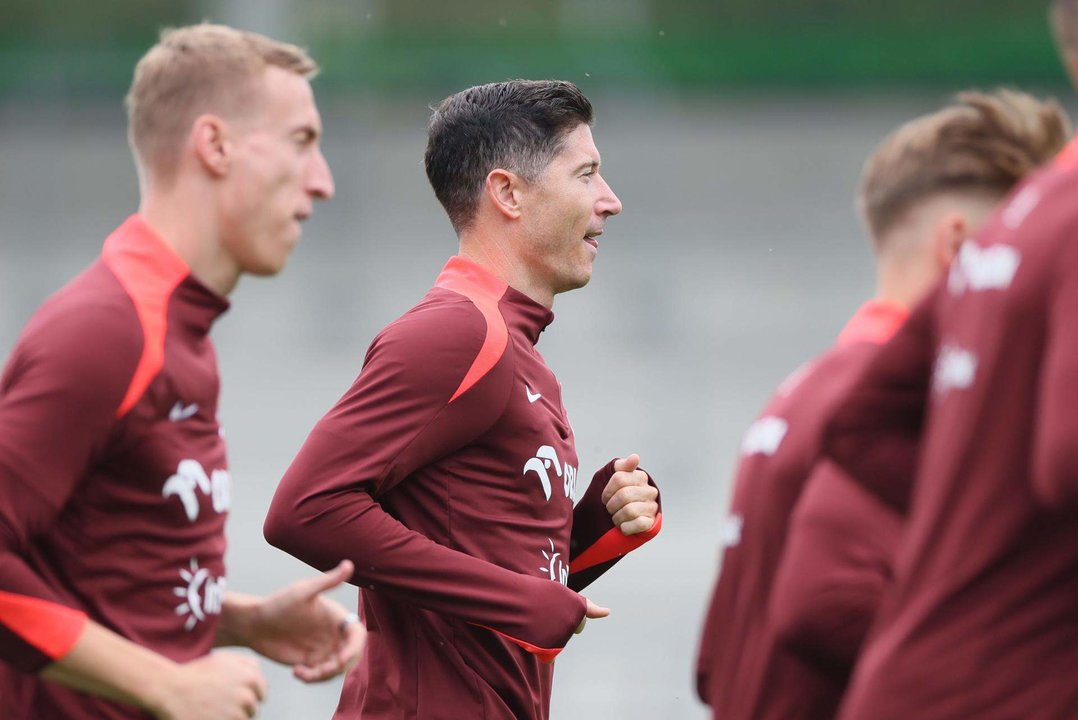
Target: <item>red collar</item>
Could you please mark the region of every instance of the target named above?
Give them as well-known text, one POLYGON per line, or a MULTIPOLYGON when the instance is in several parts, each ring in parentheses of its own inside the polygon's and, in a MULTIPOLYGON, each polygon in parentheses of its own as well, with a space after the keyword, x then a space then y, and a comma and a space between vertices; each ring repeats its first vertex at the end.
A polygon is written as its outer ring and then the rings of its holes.
POLYGON ((134 258, 145 268, 150 268, 158 274, 183 278, 190 273, 190 269, 183 259, 153 230, 139 214, 133 214, 106 239, 102 254, 108 260, 120 257, 134 258))
POLYGON ((497 301, 503 296, 508 286, 505 282, 478 264, 460 256, 454 256, 449 259, 436 281, 436 286, 455 291, 468 296, 478 295, 497 301))
POLYGON ((842 346, 863 342, 882 344, 888 341, 906 320, 909 314, 909 309, 900 303, 893 301, 873 299, 863 304, 848 322, 838 337, 837 345, 842 346))

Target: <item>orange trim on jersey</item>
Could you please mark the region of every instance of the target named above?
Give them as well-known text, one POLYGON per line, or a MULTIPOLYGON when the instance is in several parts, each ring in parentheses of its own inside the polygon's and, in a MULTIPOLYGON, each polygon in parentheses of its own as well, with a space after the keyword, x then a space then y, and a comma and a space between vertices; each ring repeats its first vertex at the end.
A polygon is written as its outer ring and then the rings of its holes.
POLYGON ((626 535, 617 527, 612 528, 570 563, 570 573, 576 573, 625 555, 641 546, 653 538, 660 532, 662 525, 662 512, 656 515, 655 523, 648 531, 631 535, 626 535))
POLYGON ((0 591, 0 623, 53 661, 60 660, 70 652, 80 637, 87 621, 86 613, 55 603, 37 598, 0 591))
POLYGON ((436 286, 455 292, 468 298, 480 311, 486 322, 486 334, 482 347, 459 386, 450 399, 450 403, 472 387, 494 367, 504 354, 508 341, 508 329, 499 307, 499 302, 509 286, 477 264, 459 256, 454 256, 448 261, 436 282, 436 286))
POLYGON ((1056 157, 1055 164, 1063 169, 1069 170, 1078 167, 1078 138, 1073 138, 1056 157))
POLYGON ((838 337, 837 345, 842 346, 863 342, 882 344, 888 341, 909 317, 909 309, 900 303, 893 301, 874 299, 863 304, 848 322, 838 337))
POLYGON ((133 407, 163 366, 168 304, 171 294, 191 271, 186 263, 136 214, 130 217, 106 239, 102 255, 105 264, 114 274, 133 302, 143 333, 143 351, 126 393, 115 414, 120 418, 133 407))
POLYGON ((564 648, 542 648, 513 637, 488 626, 477 623, 471 623, 477 626, 488 630, 518 645, 528 652, 537 656, 543 663, 552 663, 556 657, 564 648))

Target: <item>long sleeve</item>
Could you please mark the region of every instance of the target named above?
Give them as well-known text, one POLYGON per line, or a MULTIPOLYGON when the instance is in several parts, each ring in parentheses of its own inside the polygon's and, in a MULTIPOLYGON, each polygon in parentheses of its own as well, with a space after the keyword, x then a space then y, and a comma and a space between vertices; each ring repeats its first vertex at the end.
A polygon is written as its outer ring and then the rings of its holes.
MULTIPOLYGON (((659 510, 655 524, 648 531, 632 535, 625 535, 613 522, 611 516, 602 500, 603 491, 614 473, 615 459, 596 472, 586 492, 574 509, 572 533, 570 544, 570 564, 569 587, 579 592, 612 567, 626 555, 657 536, 662 527, 661 494, 657 499, 659 510)), ((658 489, 649 472, 649 484, 658 489)))
POLYGON ((938 288, 914 310, 909 319, 888 343, 881 348, 846 397, 839 402, 824 432, 823 451, 861 485, 903 514, 907 511, 916 467, 934 357, 934 311, 938 288))
POLYGON ((47 304, 29 324, 7 365, 0 386, 0 659, 32 672, 69 651, 81 632, 86 616, 70 608, 28 562, 35 538, 52 526, 107 439, 141 351, 141 337, 130 315, 117 308, 89 308, 80 313, 59 313, 47 304))
POLYGON ((1074 242, 1067 242, 1071 257, 1060 259, 1047 313, 1046 344, 1033 436, 1033 486, 1039 500, 1047 507, 1054 510, 1073 509, 1078 506, 1078 425, 1075 421, 1075 410, 1078 406, 1078 323, 1073 316, 1078 305, 1078 274, 1075 270, 1074 242))
POLYGON ((385 509, 385 500, 399 484, 414 482, 413 474, 448 457, 486 432, 504 412, 513 379, 512 355, 504 354, 465 391, 462 384, 488 347, 485 320, 469 303, 459 302, 411 312, 389 326, 371 345, 362 371, 350 390, 316 426, 279 485, 264 527, 269 542, 317 568, 327 568, 346 557, 356 564, 354 583, 388 597, 496 631, 543 658, 550 658, 567 643, 584 614, 585 600, 565 586, 541 577, 523 575, 441 544, 408 527, 385 509))
POLYGON ((901 535, 901 519, 877 499, 851 480, 833 463, 823 460, 814 468, 791 519, 791 526, 771 593, 769 619, 780 639, 796 651, 835 670, 844 680, 851 670, 877 610, 881 596, 891 581, 893 556, 901 535))

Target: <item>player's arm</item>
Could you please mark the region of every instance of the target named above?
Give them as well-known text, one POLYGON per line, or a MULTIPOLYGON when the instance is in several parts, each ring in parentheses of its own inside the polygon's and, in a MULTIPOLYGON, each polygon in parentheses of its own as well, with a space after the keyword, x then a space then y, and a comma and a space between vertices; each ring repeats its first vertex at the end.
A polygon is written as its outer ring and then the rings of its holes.
POLYGON ((1078 231, 1074 222, 1068 222, 1065 229, 1068 239, 1065 245, 1069 252, 1056 263, 1056 273, 1050 293, 1050 305, 1047 309, 1045 353, 1042 362, 1033 435, 1033 488, 1039 500, 1048 508, 1071 511, 1078 506, 1078 425, 1075 421, 1075 410, 1078 406, 1078 326, 1074 315, 1078 300, 1078 274, 1075 269, 1078 259, 1072 239, 1078 231))
POLYGON ((126 326, 126 316, 89 307, 84 314, 57 313, 48 304, 34 316, 24 332, 0 380, 0 598, 0 659, 30 673, 68 653, 82 632, 85 615, 65 606, 65 602, 26 561, 37 538, 51 528, 114 427, 117 412, 141 352, 141 337, 137 326, 126 326))
POLYGON ((827 460, 816 466, 794 511, 768 605, 769 621, 780 640, 810 661, 835 670, 840 677, 847 677, 876 613, 884 589, 890 584, 893 553, 899 541, 901 523, 898 516, 846 476, 840 468, 827 460))
POLYGON ((486 326, 483 318, 469 303, 444 309, 411 313, 387 328, 373 343, 359 377, 342 399, 315 427, 278 487, 264 526, 267 541, 320 570, 347 558, 356 566, 352 582, 385 596, 490 629, 509 638, 542 657, 553 657, 567 642, 585 614, 586 600, 558 583, 513 572, 439 544, 405 526, 383 508, 377 498, 419 469, 446 457, 477 438, 494 424, 507 404, 513 378, 512 358, 504 355, 466 391, 456 395, 484 345, 486 326))
POLYGON ((908 509, 917 462, 935 350, 934 308, 941 285, 918 306, 892 339, 879 350, 846 396, 838 403, 824 432, 823 452, 834 461, 853 479, 903 515, 908 509))
POLYGON ((76 642, 63 656, 44 668, 40 674, 43 678, 70 688, 141 708, 164 720, 228 720, 253 717, 266 693, 266 685, 256 662, 252 658, 226 653, 216 653, 185 664, 178 664, 158 654, 131 642, 92 621, 85 621, 76 642))
POLYGON ((87 315, 54 313, 46 306, 28 325, 0 380, 0 661, 63 685, 141 707, 171 720, 242 717, 248 699, 261 695, 261 678, 246 658, 225 656, 181 667, 89 620, 81 610, 70 608, 25 560, 35 539, 53 525, 74 491, 93 491, 77 484, 104 446, 141 353, 141 336, 131 316, 111 308, 87 308, 87 315))
POLYGON ((639 457, 633 454, 623 458, 616 458, 596 473, 584 495, 574 509, 573 525, 570 546, 570 566, 569 587, 579 592, 612 567, 623 557, 655 537, 662 528, 661 499, 659 490, 649 474, 639 467, 639 457))

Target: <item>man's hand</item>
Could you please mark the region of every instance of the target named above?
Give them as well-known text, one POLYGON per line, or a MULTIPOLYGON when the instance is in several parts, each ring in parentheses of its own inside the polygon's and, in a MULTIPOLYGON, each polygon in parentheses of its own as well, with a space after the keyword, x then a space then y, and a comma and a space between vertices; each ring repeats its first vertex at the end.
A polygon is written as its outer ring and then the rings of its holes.
POLYGON ((162 678, 162 690, 152 704, 151 711, 158 720, 243 720, 254 717, 266 693, 266 683, 256 660, 245 656, 223 652, 216 652, 209 655, 176 667, 167 678, 162 678))
POLYGON ((128 640, 92 621, 87 621, 75 646, 61 659, 45 667, 40 674, 43 679, 111 700, 143 708, 160 720, 241 720, 254 716, 266 692, 266 684, 256 659, 231 653, 214 653, 184 664, 179 664, 128 640))
POLYGON ((658 512, 658 490, 650 485, 647 473, 639 469, 640 457, 634 453, 627 457, 616 460, 614 466, 614 472, 602 494, 602 500, 611 516, 614 524, 627 536, 649 531, 654 526, 658 512))
POLYGON ((332 570, 321 576, 298 581, 264 598, 249 598, 227 594, 222 620, 223 630, 219 637, 222 643, 231 642, 249 647, 265 657, 293 667, 294 676, 307 683, 324 681, 349 670, 358 662, 366 642, 366 630, 355 615, 347 612, 340 604, 321 594, 349 580, 353 572, 353 564, 346 559, 332 570))
POLYGON ((593 619, 606 618, 610 613, 610 609, 599 606, 589 599, 585 598, 586 602, 586 612, 584 617, 574 632, 575 634, 579 634, 583 631, 588 619, 593 619))

